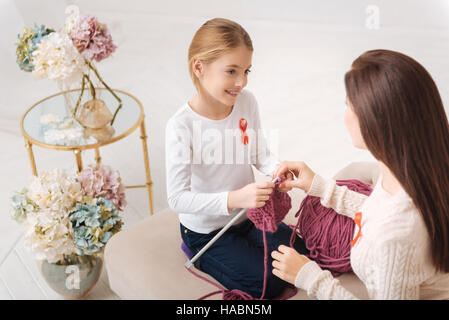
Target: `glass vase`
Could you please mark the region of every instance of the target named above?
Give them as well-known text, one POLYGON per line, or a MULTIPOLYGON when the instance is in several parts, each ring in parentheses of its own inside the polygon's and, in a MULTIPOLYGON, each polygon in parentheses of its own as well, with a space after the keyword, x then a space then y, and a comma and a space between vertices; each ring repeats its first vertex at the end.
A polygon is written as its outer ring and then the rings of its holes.
POLYGON ((38 261, 41 273, 48 285, 57 293, 68 299, 79 299, 85 297, 95 286, 101 275, 103 264, 103 255, 98 255, 96 256, 84 256, 74 263, 66 264, 54 263, 50 263, 46 260, 38 261))

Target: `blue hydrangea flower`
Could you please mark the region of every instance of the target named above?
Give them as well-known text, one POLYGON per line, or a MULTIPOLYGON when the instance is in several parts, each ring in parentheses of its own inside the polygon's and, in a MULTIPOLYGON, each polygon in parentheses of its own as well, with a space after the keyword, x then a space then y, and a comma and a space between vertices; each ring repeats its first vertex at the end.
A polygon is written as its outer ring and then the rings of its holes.
POLYGON ((123 223, 118 211, 111 201, 103 198, 97 198, 85 197, 84 202, 76 204, 75 211, 71 213, 70 219, 74 230, 74 238, 76 250, 78 255, 91 255, 100 251, 113 235, 120 230, 123 223))
POLYGON ((55 31, 44 26, 45 25, 38 26, 35 24, 33 28, 25 27, 22 35, 18 35, 17 50, 16 48, 17 63, 21 69, 27 72, 31 72, 34 68, 32 63, 33 51, 37 50, 38 44, 42 38, 55 31))
POLYGON ((19 223, 21 223, 25 221, 27 217, 27 213, 37 210, 37 205, 31 200, 27 196, 28 191, 25 187, 22 191, 16 191, 14 195, 11 198, 11 217, 19 223))

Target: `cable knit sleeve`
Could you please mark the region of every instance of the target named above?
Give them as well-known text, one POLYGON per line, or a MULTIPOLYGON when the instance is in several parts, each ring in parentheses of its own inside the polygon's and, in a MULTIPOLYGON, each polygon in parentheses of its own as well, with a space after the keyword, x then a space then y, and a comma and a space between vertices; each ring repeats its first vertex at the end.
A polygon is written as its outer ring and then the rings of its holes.
POLYGON ((298 273, 295 280, 295 286, 306 291, 309 297, 315 297, 320 300, 329 300, 333 299, 338 300, 353 300, 358 298, 355 296, 341 285, 338 279, 334 278, 329 271, 321 269, 316 262, 310 261, 303 266, 298 273))
MULTIPOLYGON (((419 258, 423 256, 420 245, 410 241, 404 241, 396 239, 392 240, 386 241, 382 240, 372 249, 373 255, 373 259, 372 263, 366 266, 368 275, 365 284, 367 288, 371 299, 386 300, 392 300, 419 299, 420 295, 420 285, 426 277, 424 262, 419 258)), ((334 278, 329 271, 321 269, 314 261, 309 261, 298 273, 295 280, 295 286, 306 291, 309 296, 322 300, 334 299, 338 300, 359 299, 340 284, 338 279, 334 278)))
POLYGON ((404 243, 400 241, 390 241, 376 246, 374 254, 374 264, 372 265, 373 291, 373 299, 388 300, 392 299, 396 300, 413 299, 419 299, 419 290, 421 282, 424 280, 424 274, 422 266, 419 262, 419 256, 417 246, 412 242, 404 243))
POLYGON ((368 197, 364 195, 348 189, 346 186, 338 186, 335 180, 329 179, 325 179, 316 173, 308 193, 308 195, 320 197, 321 204, 326 207, 334 209, 338 213, 349 217, 353 219, 356 212, 360 210, 361 206, 368 197))
MULTIPOLYGON (((374 264, 370 267, 372 271, 369 282, 373 283, 371 298, 381 300, 403 300, 408 299, 415 300, 419 299, 419 289, 424 277, 419 266, 414 259, 416 256, 414 246, 410 244, 406 245, 394 242, 376 249, 374 264)), ((295 286, 306 291, 309 296, 322 300, 343 300, 356 299, 358 298, 341 285, 338 279, 334 278, 329 271, 321 269, 314 261, 309 261, 298 273, 295 280, 295 286)))

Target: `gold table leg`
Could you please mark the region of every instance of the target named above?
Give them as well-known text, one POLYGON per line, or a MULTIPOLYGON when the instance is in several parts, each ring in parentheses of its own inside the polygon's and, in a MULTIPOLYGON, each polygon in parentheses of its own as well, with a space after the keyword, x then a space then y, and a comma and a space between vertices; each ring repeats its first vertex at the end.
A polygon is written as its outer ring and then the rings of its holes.
POLYGON ((149 198, 151 215, 153 215, 153 184, 151 179, 150 166, 149 159, 147 142, 147 138, 145 126, 145 119, 144 117, 140 126, 142 143, 144 159, 145 168, 146 172, 146 185, 148 193, 149 198))
POLYGON ((74 152, 76 158, 78 173, 80 173, 83 169, 82 159, 81 155, 81 151, 80 149, 76 149, 72 151, 74 152))
POLYGON ((35 176, 37 176, 37 172, 35 160, 32 148, 32 144, 29 140, 25 139, 25 146, 28 152, 29 157, 32 171, 32 174, 35 176))
POLYGON ((100 164, 101 162, 101 157, 99 152, 99 148, 95 148, 95 160, 97 164, 100 164))

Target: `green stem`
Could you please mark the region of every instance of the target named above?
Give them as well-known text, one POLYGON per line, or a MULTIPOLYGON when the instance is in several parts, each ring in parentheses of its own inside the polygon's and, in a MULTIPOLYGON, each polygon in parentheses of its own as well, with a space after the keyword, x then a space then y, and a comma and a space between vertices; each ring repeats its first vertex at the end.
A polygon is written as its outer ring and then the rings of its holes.
POLYGON ((86 64, 92 69, 97 77, 100 81, 111 94, 116 98, 119 103, 119 105, 115 112, 111 121, 111 126, 112 126, 115 120, 116 116, 118 112, 122 107, 122 102, 121 100, 116 94, 104 81, 101 77, 98 72, 92 65, 89 61, 86 60, 86 64))
POLYGON ((96 99, 96 93, 95 88, 93 84, 88 75, 85 75, 86 79, 88 80, 91 94, 93 99, 96 99))
POLYGON ((122 103, 120 100, 119 105, 115 112, 114 113, 113 117, 110 123, 111 125, 112 126, 115 120, 116 116, 118 112, 122 107, 122 103))
POLYGON ((86 75, 83 75, 82 81, 80 94, 77 101, 76 105, 73 112, 73 117, 76 118, 76 114, 81 101, 82 97, 84 93, 85 83, 85 79, 86 75))

